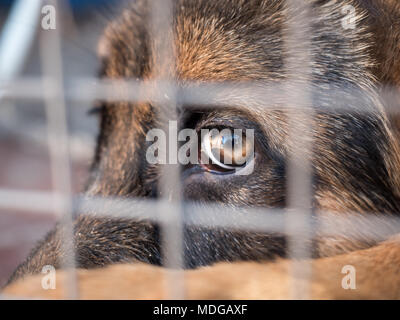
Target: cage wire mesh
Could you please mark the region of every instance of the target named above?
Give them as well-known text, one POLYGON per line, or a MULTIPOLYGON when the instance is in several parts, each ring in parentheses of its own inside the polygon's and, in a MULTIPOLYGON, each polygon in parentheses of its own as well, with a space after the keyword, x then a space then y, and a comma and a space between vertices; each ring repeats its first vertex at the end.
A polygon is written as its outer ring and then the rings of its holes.
MULTIPOLYGON (((311 208, 313 195, 311 175, 310 153, 312 149, 312 139, 311 135, 313 110, 305 108, 311 100, 311 70, 309 10, 306 0, 287 0, 286 4, 290 11, 297 12, 287 25, 284 37, 285 48, 288 57, 285 63, 289 76, 285 84, 261 83, 187 83, 183 86, 176 82, 171 66, 175 61, 173 44, 172 13, 172 0, 152 0, 150 30, 155 43, 156 64, 160 77, 151 81, 131 80, 100 80, 93 76, 74 75, 66 80, 63 63, 62 34, 66 21, 58 16, 56 29, 51 32, 39 31, 39 58, 41 69, 39 75, 20 75, 20 66, 11 67, 10 61, 17 63, 24 57, 12 57, 14 50, 27 48, 34 37, 31 27, 23 31, 24 25, 16 27, 15 19, 23 19, 33 24, 38 20, 38 9, 45 4, 52 4, 59 12, 61 2, 55 1, 18 1, 20 7, 14 9, 12 16, 13 22, 4 26, 0 44, 0 101, 3 107, 11 101, 10 110, 18 107, 17 101, 29 102, 31 109, 43 102, 45 107, 47 147, 51 173, 51 191, 10 188, 4 187, 0 189, 0 209, 16 210, 15 214, 26 211, 38 216, 56 213, 57 218, 66 226, 63 242, 65 252, 73 252, 73 213, 78 209, 80 214, 94 212, 98 215, 113 218, 125 217, 146 219, 160 224, 162 232, 162 254, 165 259, 165 268, 167 298, 185 299, 185 287, 183 270, 183 224, 259 232, 272 232, 285 234, 289 240, 289 256, 292 262, 292 297, 304 299, 310 296, 309 281, 312 275, 310 260, 311 255, 310 240, 317 227, 319 234, 329 236, 337 234, 358 237, 352 226, 360 225, 376 240, 383 239, 400 227, 400 221, 395 217, 379 219, 372 213, 368 215, 355 215, 341 218, 335 215, 335 225, 331 223, 330 212, 314 215, 311 208), (288 161, 288 204, 286 209, 260 209, 250 208, 232 209, 212 204, 200 208, 192 204, 182 204, 179 165, 161 165, 161 177, 159 185, 161 196, 158 200, 108 198, 76 194, 71 179, 73 157, 88 159, 87 149, 94 146, 74 147, 75 138, 69 133, 68 114, 69 103, 92 104, 95 100, 142 101, 147 100, 167 107, 168 113, 158 115, 165 125, 163 129, 169 134, 174 134, 168 126, 169 120, 175 120, 177 105, 188 105, 222 107, 245 104, 250 106, 262 104, 265 108, 284 102, 289 108, 290 138, 296 142, 288 161), (26 10, 21 6, 31 6, 31 17, 17 16, 26 10), (301 126, 290 118, 298 117, 300 112, 304 120, 301 126), (300 84, 293 80, 299 75, 308 80, 300 84), (15 37, 17 33, 23 35, 11 44, 7 37, 15 37), (234 96, 226 95, 232 91, 236 91, 234 96), (286 92, 283 100, 281 92, 286 92)), ((74 299, 80 298, 75 268, 70 268, 75 259, 73 254, 67 256, 62 263, 68 270, 66 297, 74 299)), ((346 110, 350 99, 363 99, 363 93, 354 91, 350 95, 342 95, 339 89, 329 91, 335 110, 346 110)), ((0 234, 0 247, 18 241, 19 233, 0 234)), ((381 92, 394 100, 398 98, 390 88, 381 92)), ((22 134, 23 139, 32 140, 33 133, 22 134)), ((62 1, 62 8, 66 10, 67 2, 62 1)), ((2 123, 3 128, 8 124, 2 123)))

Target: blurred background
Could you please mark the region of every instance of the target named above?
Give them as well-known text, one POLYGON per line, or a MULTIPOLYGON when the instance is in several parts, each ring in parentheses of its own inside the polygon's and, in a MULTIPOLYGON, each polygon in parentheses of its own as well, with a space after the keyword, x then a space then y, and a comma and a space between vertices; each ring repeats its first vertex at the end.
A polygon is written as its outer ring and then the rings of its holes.
MULTIPOLYGON (((7 197, 7 192, 20 191, 52 192, 52 185, 45 110, 43 102, 38 100, 3 98, 0 91, 0 286, 4 285, 13 270, 27 255, 34 245, 55 223, 56 215, 49 212, 40 214, 24 210, 16 210, 1 204, 1 197, 7 197)), ((63 72, 65 84, 77 78, 93 77, 97 74, 98 64, 96 55, 97 43, 105 26, 110 19, 110 14, 121 1, 103 0, 58 0, 57 24, 61 25, 63 72)), ((40 12, 41 6, 47 3, 38 0, 0 0, 0 82, 29 77, 41 77, 41 70, 38 35, 42 16, 40 12), (30 7, 35 1, 40 4, 38 13, 30 7), (20 49, 12 40, 25 39, 20 49), (4 53, 6 48, 11 52, 11 56, 4 53), (12 72, 6 70, 11 67, 12 72), (17 56, 13 53, 22 53, 17 56)), ((93 105, 78 102, 67 101, 68 128, 70 137, 70 149, 73 191, 78 193, 83 191, 94 148, 97 131, 97 117, 87 114, 93 105)))

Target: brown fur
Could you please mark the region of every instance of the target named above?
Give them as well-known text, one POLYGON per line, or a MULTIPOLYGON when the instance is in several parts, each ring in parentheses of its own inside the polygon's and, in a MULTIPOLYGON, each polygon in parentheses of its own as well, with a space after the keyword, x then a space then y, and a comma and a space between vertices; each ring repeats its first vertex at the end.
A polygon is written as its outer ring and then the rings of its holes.
MULTIPOLYGON (((313 271, 310 286, 310 298, 317 299, 400 299, 400 280, 398 266, 400 262, 399 236, 370 249, 311 261, 313 271), (344 290, 341 284, 344 276, 341 272, 344 265, 353 265, 356 269, 356 290, 344 290)), ((291 299, 292 282, 289 274, 290 262, 285 260, 281 260, 274 263, 253 263, 245 262, 232 264, 226 263, 221 263, 211 267, 205 267, 198 270, 186 271, 184 275, 186 299, 291 299)), ((81 299, 165 299, 169 297, 166 288, 166 281, 167 271, 162 268, 140 264, 128 264, 111 266, 104 269, 86 270, 78 270, 79 290, 81 299)), ((24 295, 29 298, 66 299, 66 294, 64 282, 66 272, 58 272, 57 277, 57 290, 41 290, 41 282, 42 276, 34 276, 25 281, 20 281, 8 287, 3 293, 12 296, 24 295)))
MULTIPOLYGON (((396 117, 390 117, 384 112, 389 102, 379 96, 383 86, 398 86, 400 82, 400 28, 400 6, 394 1, 350 0, 344 1, 308 0, 312 6, 311 35, 312 83, 325 99, 315 99, 316 114, 313 118, 314 147, 312 156, 314 191, 313 205, 318 212, 330 211, 334 214, 329 224, 340 226, 334 217, 346 217, 346 213, 353 212, 361 217, 368 213, 380 217, 398 216, 400 207, 400 151, 394 128, 396 117), (331 112, 319 110, 329 96, 330 90, 338 87, 363 92, 363 101, 351 101, 349 92, 342 92, 351 109, 346 112, 331 112), (355 5, 357 12, 356 30, 344 31, 341 25, 341 9, 344 4, 355 5)), ((174 24, 174 49, 176 57, 172 74, 182 86, 187 81, 234 81, 238 83, 249 81, 276 83, 289 78, 284 68, 287 57, 282 39, 286 31, 285 21, 291 17, 280 0, 229 0, 209 1, 177 0, 174 24)), ((293 141, 288 141, 288 123, 283 104, 270 111, 262 103, 248 99, 226 109, 209 108, 205 111, 194 106, 182 106, 179 120, 181 127, 201 128, 210 125, 256 128, 257 154, 256 170, 252 175, 221 180, 212 174, 188 175, 182 179, 185 200, 226 204, 232 207, 254 207, 281 208, 286 205, 285 165, 288 153, 295 147, 293 141)), ((87 195, 157 198, 158 168, 145 162, 145 134, 149 129, 160 127, 157 111, 169 112, 165 107, 144 101, 134 104, 122 102, 105 103, 102 109, 101 131, 87 195)), ((370 239, 371 232, 355 225, 353 235, 357 236, 357 241, 347 235, 326 237, 317 233, 313 242, 313 298, 398 298, 398 273, 396 267, 400 257, 400 247, 396 240, 370 239), (353 263, 357 269, 359 289, 349 292, 340 287, 341 274, 338 267, 353 263)), ((78 216, 75 222, 75 242, 78 268, 104 267, 110 264, 135 261, 162 265, 158 226, 146 221, 116 220, 96 217, 95 213, 88 216, 78 216)), ((288 298, 288 280, 286 272, 289 261, 279 260, 275 262, 221 264, 194 271, 186 271, 189 298, 288 298)), ((108 78, 136 78, 149 80, 165 76, 153 53, 155 45, 150 38, 147 25, 148 9, 145 1, 138 1, 108 27, 101 45, 104 64, 104 76, 108 78)), ((254 260, 260 262, 286 256, 286 240, 282 235, 231 231, 188 227, 185 231, 185 266, 191 268, 223 261, 254 260)), ((111 284, 125 288, 120 298, 162 298, 161 281, 162 269, 153 266, 135 265, 118 265, 96 270, 79 270, 83 298, 106 298, 111 284), (98 291, 93 289, 97 285, 102 289, 98 291)), ((56 227, 15 272, 12 281, 30 274, 38 273, 45 264, 60 267, 62 227, 56 227)), ((5 292, 61 297, 61 290, 43 293, 34 288, 41 277, 36 276, 23 283, 12 284, 5 292)), ((236 92, 227 92, 223 98, 239 99, 236 92)), ((303 75, 295 75, 295 81, 304 82, 303 75)), ((300 52, 304 49, 301 43, 292 48, 300 52)), ((400 232, 394 225, 389 234, 400 232)))

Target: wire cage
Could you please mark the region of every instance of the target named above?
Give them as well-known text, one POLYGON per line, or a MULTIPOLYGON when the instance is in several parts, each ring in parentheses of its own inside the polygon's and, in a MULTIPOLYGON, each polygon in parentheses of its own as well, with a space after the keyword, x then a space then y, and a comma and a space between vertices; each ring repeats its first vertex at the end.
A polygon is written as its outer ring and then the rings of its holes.
MULTIPOLYGON (((73 20, 69 1, 14 0, 12 8, 3 6, 1 14, 5 19, 0 39, 0 182, 0 238, 1 282, 5 282, 7 276, 32 245, 58 219, 67 227, 63 246, 72 249, 72 231, 73 212, 78 206, 80 213, 95 210, 97 214, 112 217, 146 218, 161 224, 163 256, 165 256, 169 298, 185 299, 182 248, 182 228, 185 223, 216 228, 230 228, 253 231, 279 232, 288 236, 289 250, 288 257, 311 257, 310 239, 316 228, 327 234, 334 234, 337 230, 332 230, 320 220, 318 224, 313 223, 311 165, 307 155, 312 148, 310 133, 312 111, 305 108, 311 99, 308 85, 297 85, 295 91, 289 78, 284 85, 269 84, 260 88, 259 83, 249 83, 238 89, 238 85, 209 83, 197 84, 186 83, 184 87, 173 81, 175 75, 170 74, 161 79, 154 79, 151 83, 138 80, 120 81, 100 80, 95 76, 96 64, 93 54, 80 47, 85 41, 94 47, 102 28, 78 21, 80 31, 73 20), (214 205, 202 210, 183 203, 180 190, 179 166, 169 164, 161 167, 160 189, 173 196, 156 200, 103 198, 89 197, 80 193, 92 155, 96 125, 94 120, 83 120, 88 107, 98 100, 127 100, 132 102, 149 99, 168 106, 171 113, 163 118, 166 124, 176 118, 176 107, 179 102, 199 106, 215 105, 218 93, 235 90, 235 99, 241 100, 239 92, 243 90, 243 100, 250 95, 255 99, 281 99, 277 92, 296 92, 286 95, 287 105, 296 110, 296 117, 301 113, 305 120, 301 126, 289 118, 291 139, 295 140, 297 145, 288 158, 288 196, 287 207, 283 209, 242 209, 250 214, 232 219, 231 210, 214 205), (50 4, 57 9, 57 27, 49 32, 39 27, 41 7, 50 4), (65 64, 67 59, 72 64, 82 59, 75 68, 65 64), (145 88, 152 88, 152 95, 144 97, 142 92, 151 92, 145 88), (74 53, 68 52, 67 45, 77 49, 74 53), (88 72, 81 71, 84 64, 88 72), (27 58, 27 52, 34 52, 27 58), (26 60, 32 61, 27 67, 26 60)), ((298 73, 305 79, 310 78, 312 61, 308 49, 299 52, 292 47, 300 42, 306 49, 309 45, 307 9, 304 14, 298 15, 288 23, 284 41, 289 56, 285 67, 289 74, 298 73)), ((174 52, 170 43, 163 41, 172 30, 172 0, 152 0, 151 33, 156 40, 157 65, 161 68, 174 60, 174 52)), ((292 298, 309 298, 309 282, 312 272, 308 259, 292 259, 292 298)), ((79 298, 76 273, 72 270, 69 275, 68 298, 79 298)), ((307 0, 286 0, 286 5, 294 11, 303 6, 307 8, 307 0)), ((383 237, 387 229, 375 223, 374 236, 383 237)), ((392 217, 388 223, 393 227, 399 227, 399 221, 392 217)), ((341 100, 340 92, 332 92, 332 99, 341 100)), ((96 23, 96 16, 86 16, 84 20, 96 23)), ((72 256, 62 263, 69 266, 75 260, 72 256)), ((360 224, 360 217, 355 216, 352 223, 360 224)), ((217 104, 229 106, 232 100, 217 104)), ((351 223, 347 230, 351 234, 351 223)))

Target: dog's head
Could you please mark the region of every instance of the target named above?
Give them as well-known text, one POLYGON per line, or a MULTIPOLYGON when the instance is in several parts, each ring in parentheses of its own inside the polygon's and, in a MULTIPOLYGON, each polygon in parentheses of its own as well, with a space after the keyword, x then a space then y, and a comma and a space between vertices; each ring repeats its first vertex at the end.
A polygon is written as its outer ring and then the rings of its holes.
MULTIPOLYGON (((296 148, 296 141, 290 133, 290 120, 301 127, 305 118, 295 114, 289 118, 288 103, 289 82, 310 89, 306 106, 312 116, 309 124, 312 149, 305 153, 311 162, 313 203, 314 209, 339 213, 351 212, 384 214, 398 212, 399 185, 396 176, 399 163, 397 144, 392 135, 377 89, 379 85, 374 75, 376 65, 371 50, 373 39, 366 17, 367 13, 349 0, 346 4, 354 7, 356 28, 346 28, 343 22, 346 17, 342 4, 335 1, 308 1, 310 12, 306 27, 308 43, 288 43, 285 39, 290 36, 290 23, 300 13, 289 10, 284 1, 249 0, 243 1, 232 0, 204 1, 178 0, 174 2, 173 36, 162 40, 171 42, 175 58, 170 66, 173 80, 183 87, 211 82, 215 84, 229 84, 229 88, 209 93, 213 96, 212 103, 206 106, 176 101, 177 129, 190 129, 197 134, 197 159, 205 152, 210 156, 218 154, 221 159, 205 163, 181 164, 181 181, 184 200, 200 203, 217 203, 229 207, 284 208, 287 204, 287 167, 289 154, 296 148), (308 52, 310 73, 308 77, 289 68, 291 59, 304 56, 304 52, 308 52), (227 151, 224 147, 236 144, 239 153, 230 153, 232 162, 225 163, 227 151), (251 149, 251 161, 237 163, 234 156, 246 154, 251 149), (200 135, 203 129, 228 130, 226 134, 200 135), (217 140, 217 151, 200 148, 217 140), (263 88, 275 97, 257 95, 263 88), (246 135, 246 129, 252 129, 253 135, 246 135), (249 166, 252 170, 237 173, 249 166), (243 129, 236 135, 234 129, 243 129)), ((159 183, 160 165, 149 163, 148 150, 155 141, 147 138, 149 131, 163 127, 159 114, 168 114, 167 106, 144 100, 136 102, 105 102, 101 110, 101 129, 88 193, 92 195, 157 198, 160 194, 159 183)), ((100 46, 104 65, 102 76, 111 79, 138 79, 150 82, 164 76, 158 65, 149 19, 150 10, 146 1, 137 1, 107 28, 100 46)), ((204 264, 219 260, 248 259, 263 259, 285 252, 285 241, 283 236, 189 227, 185 231, 185 250, 189 267, 204 264)), ((357 245, 319 239, 315 255, 324 255, 349 250, 357 245)))

